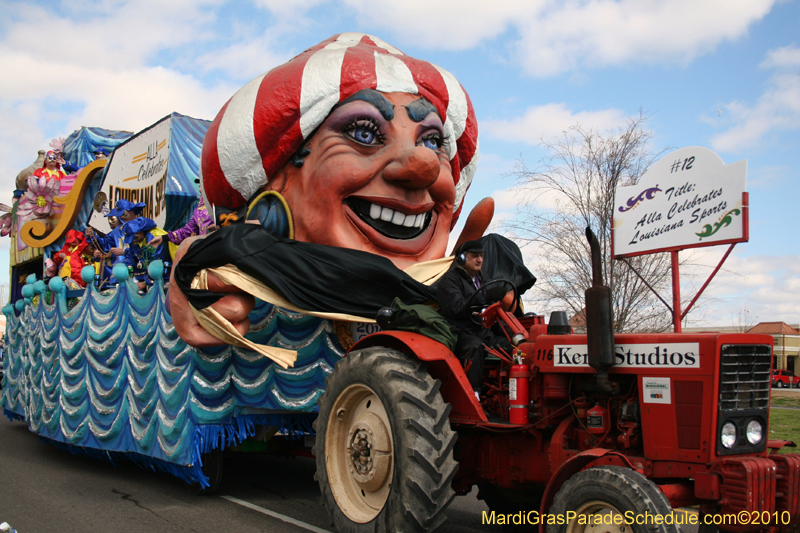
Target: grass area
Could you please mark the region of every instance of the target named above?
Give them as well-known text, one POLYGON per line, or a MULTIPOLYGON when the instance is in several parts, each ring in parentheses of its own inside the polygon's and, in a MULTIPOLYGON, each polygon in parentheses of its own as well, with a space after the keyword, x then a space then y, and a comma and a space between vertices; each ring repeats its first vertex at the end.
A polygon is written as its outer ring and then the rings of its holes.
POLYGON ((800 408, 800 397, 795 398, 777 397, 773 397, 771 402, 771 406, 797 407, 800 408))
MULTIPOLYGON (((770 409, 769 434, 768 439, 790 440, 800 445, 800 410, 790 409, 770 409)), ((800 389, 779 389, 773 388, 771 392, 771 406, 790 407, 795 407, 800 408, 800 389)), ((781 450, 782 453, 787 453, 800 452, 800 448, 792 448, 786 447, 781 450)))
MULTIPOLYGON (((769 434, 769 439, 773 439, 790 440, 800 445, 800 411, 784 409, 770 409, 769 434)), ((798 451, 798 448, 790 448, 786 447, 781 450, 781 453, 792 453, 798 451)))

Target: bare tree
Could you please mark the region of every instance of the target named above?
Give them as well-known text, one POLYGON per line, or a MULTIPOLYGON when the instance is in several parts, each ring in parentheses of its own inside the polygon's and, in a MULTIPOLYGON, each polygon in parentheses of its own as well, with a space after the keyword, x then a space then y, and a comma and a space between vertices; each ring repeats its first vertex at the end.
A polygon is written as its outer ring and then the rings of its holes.
MULTIPOLYGON (((626 265, 611 259, 611 225, 616 187, 635 185, 649 167, 664 151, 656 153, 650 151, 651 133, 645 129, 647 117, 640 112, 637 116, 630 118, 625 126, 604 133, 574 125, 553 141, 543 141, 541 145, 549 154, 537 169, 530 171, 521 160, 513 174, 518 182, 516 189, 521 198, 517 216, 504 225, 522 245, 537 243, 536 255, 542 260, 536 273, 539 279, 535 290, 528 292, 538 312, 568 308, 575 315, 582 316, 585 289, 592 283, 590 255, 584 232, 587 225, 593 229, 601 244, 605 280, 612 290, 614 318, 617 331, 664 331, 671 323, 670 313, 641 279, 626 265)), ((653 254, 628 259, 629 264, 659 293, 668 292, 670 285, 670 260, 668 254, 653 254)))
POLYGON ((737 332, 745 333, 756 325, 759 318, 759 316, 754 314, 748 309, 747 304, 740 307, 737 315, 733 318, 732 323, 737 332))

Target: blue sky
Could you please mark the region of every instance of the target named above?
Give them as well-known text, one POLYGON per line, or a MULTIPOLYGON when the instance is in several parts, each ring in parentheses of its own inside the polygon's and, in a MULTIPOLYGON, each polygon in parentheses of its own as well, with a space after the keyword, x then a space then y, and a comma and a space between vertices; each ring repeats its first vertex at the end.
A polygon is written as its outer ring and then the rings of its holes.
MULTIPOLYGON (((770 321, 800 322, 800 260, 798 202, 800 195, 800 7, 797 2, 765 0, 605 0, 558 2, 545 0, 468 1, 264 0, 249 2, 200 1, 76 1, 64 2, 0 2, 0 143, 0 194, 10 203, 13 179, 53 137, 66 136, 81 125, 138 131, 173 111, 211 120, 230 96, 246 82, 333 34, 348 31, 375 34, 408 54, 434 62, 455 74, 471 97, 479 122, 482 159, 465 204, 466 211, 482 197, 493 196, 498 202, 498 220, 513 214, 518 199, 508 191, 515 183, 506 175, 521 157, 530 168, 544 156, 536 144, 577 123, 603 131, 618 126, 641 109, 648 114, 654 149, 700 145, 716 151, 727 164, 747 158, 750 199, 750 242, 738 245, 686 325, 737 326, 743 313, 747 322, 770 321)), ((697 254, 699 284, 723 254, 726 247, 711 247, 697 254)), ((0 269, 7 272, 8 240, 0 241, 0 269)), ((695 289, 687 280, 683 296, 691 297, 695 289)), ((537 258, 535 249, 529 251, 534 272, 537 258)))

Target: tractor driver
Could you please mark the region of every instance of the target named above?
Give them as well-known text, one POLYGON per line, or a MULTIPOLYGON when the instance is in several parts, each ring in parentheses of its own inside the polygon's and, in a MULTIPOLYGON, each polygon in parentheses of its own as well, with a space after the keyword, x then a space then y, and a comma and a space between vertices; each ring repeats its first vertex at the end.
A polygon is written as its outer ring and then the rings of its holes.
POLYGON ((483 327, 473 314, 479 308, 485 307, 490 303, 501 300, 505 295, 504 285, 495 285, 487 288, 480 294, 479 290, 490 281, 484 279, 481 272, 483 264, 483 247, 480 241, 472 240, 464 243, 459 249, 452 267, 440 280, 437 291, 440 315, 444 316, 458 335, 455 352, 467 368, 467 376, 476 396, 480 401, 480 392, 483 381, 483 372, 486 353, 484 346, 499 347, 510 353, 511 346, 506 338, 496 335, 489 329, 483 327))

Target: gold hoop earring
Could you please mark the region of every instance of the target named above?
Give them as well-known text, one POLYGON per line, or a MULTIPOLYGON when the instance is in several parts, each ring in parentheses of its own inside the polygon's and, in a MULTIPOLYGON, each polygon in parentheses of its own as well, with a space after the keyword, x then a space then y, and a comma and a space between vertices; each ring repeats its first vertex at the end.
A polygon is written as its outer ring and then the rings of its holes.
POLYGON ((292 213, 284 197, 277 191, 271 190, 260 193, 249 205, 246 215, 246 220, 257 220, 271 232, 292 239, 294 238, 294 227, 292 213))

